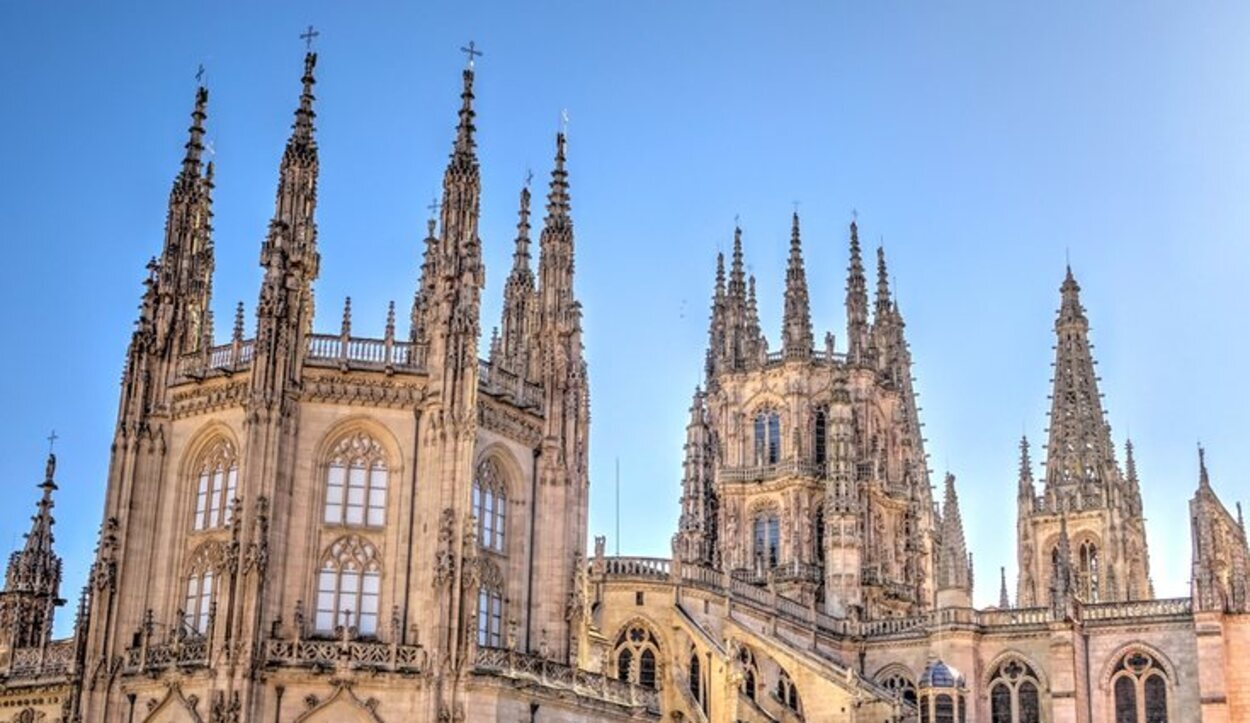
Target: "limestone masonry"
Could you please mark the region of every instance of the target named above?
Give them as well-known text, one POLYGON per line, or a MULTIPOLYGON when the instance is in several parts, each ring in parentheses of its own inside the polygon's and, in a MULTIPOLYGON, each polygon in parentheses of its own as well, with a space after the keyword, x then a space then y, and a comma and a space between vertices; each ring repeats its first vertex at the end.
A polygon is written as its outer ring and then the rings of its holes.
POLYGON ((1218 500, 1201 457, 1189 518, 1193 548, 1191 597, 1159 600, 1153 595, 1138 473, 1129 441, 1120 457, 1103 412, 1080 289, 1070 269, 1061 284, 1052 401, 1042 480, 1022 438, 1018 476, 1018 578, 1012 595, 1004 573, 997 607, 972 608, 973 564, 966 546, 955 477, 945 475, 940 504, 931 491, 903 320, 880 247, 872 298, 856 222, 850 223, 844 340, 812 333, 799 215, 793 215, 780 344, 771 350, 757 314, 755 279, 745 274, 742 232, 735 229, 731 259, 717 258, 704 383, 693 392, 684 450, 680 521, 669 559, 609 557, 600 537, 587 560, 589 386, 574 279, 574 234, 563 133, 558 136, 533 270, 530 188, 520 190, 515 249, 498 329, 479 351, 483 278, 472 63, 464 70, 461 104, 438 217, 430 220, 406 335, 397 329, 393 304, 381 339, 354 336, 349 299, 337 333, 314 332, 314 285, 319 273, 314 86, 317 55, 307 54, 292 132, 280 161, 275 209, 259 254, 263 275, 251 336, 240 305, 229 341, 213 339, 213 164, 202 162, 209 91, 197 89, 184 159, 171 189, 164 247, 149 265, 139 317, 128 349, 98 546, 70 639, 51 639, 53 612, 60 605, 61 562, 52 545, 55 460, 50 455, 31 531, 9 562, 0 604, 0 721, 138 722, 789 721, 1048 723, 1250 722, 1250 609, 1246 525, 1218 500))

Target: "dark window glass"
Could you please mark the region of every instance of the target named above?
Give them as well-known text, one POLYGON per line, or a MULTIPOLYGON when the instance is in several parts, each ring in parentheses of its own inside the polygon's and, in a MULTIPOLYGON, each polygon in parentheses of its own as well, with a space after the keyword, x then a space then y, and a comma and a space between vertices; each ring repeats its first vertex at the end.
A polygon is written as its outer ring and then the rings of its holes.
POLYGON ((766 432, 766 415, 760 413, 755 420, 754 426, 755 464, 764 464, 767 447, 766 432))
POLYGON ((1167 723, 1168 719, 1167 710, 1167 694, 1165 681, 1160 675, 1154 674, 1145 679, 1144 688, 1146 723, 1167 723))
POLYGON ((990 695, 991 703, 991 719, 992 723, 1015 723, 1012 721, 1011 700, 1011 692, 1007 685, 1000 683, 993 687, 990 695))
POLYGON ((814 443, 815 461, 818 465, 823 465, 826 461, 826 430, 827 426, 826 413, 823 409, 817 411, 815 415, 814 443))
POLYGON ((780 451, 780 428, 779 415, 775 413, 769 415, 768 420, 768 446, 767 453, 768 455, 767 464, 775 464, 779 461, 780 451))
POLYGON ((617 662, 618 672, 618 679, 622 681, 629 681, 630 669, 632 663, 632 652, 627 649, 620 651, 617 662))
POLYGON ((653 651, 649 649, 645 649, 640 655, 639 676, 639 682, 643 687, 650 688, 655 688, 656 682, 656 663, 653 651))
POLYGON ((935 697, 934 723, 955 723, 955 717, 954 702, 951 696, 946 694, 942 694, 935 697))
POLYGON ((1018 698, 1019 718, 1017 723, 1040 723, 1040 714, 1039 695, 1037 687, 1031 681, 1024 681, 1018 689, 1018 698))
POLYGON ((1114 686, 1115 712, 1115 723, 1137 723, 1137 704, 1134 680, 1126 675, 1117 679, 1114 686))
POLYGON ((929 723, 929 698, 926 696, 920 699, 920 723, 929 723))
POLYGON ((692 654, 689 666, 689 688, 692 695, 696 702, 702 702, 701 687, 701 668, 699 659, 697 654, 692 654))

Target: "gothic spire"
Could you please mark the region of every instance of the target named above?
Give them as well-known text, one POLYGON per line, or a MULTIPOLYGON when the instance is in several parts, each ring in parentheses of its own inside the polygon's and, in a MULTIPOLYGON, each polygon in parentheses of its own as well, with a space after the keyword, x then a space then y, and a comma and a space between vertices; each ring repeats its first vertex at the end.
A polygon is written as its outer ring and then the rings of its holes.
POLYGON ((742 229, 735 224, 731 268, 727 289, 727 294, 745 303, 746 291, 744 273, 744 258, 742 240, 742 229))
POLYGON ((564 133, 560 131, 557 135, 557 151, 551 176, 547 208, 547 220, 547 225, 569 223, 570 206, 568 174, 565 168, 566 158, 566 138, 564 133))
POLYGON ((853 220, 850 226, 850 262, 848 268, 848 275, 846 295, 846 309, 848 329, 848 360, 852 363, 862 363, 866 355, 868 344, 868 303, 866 282, 858 234, 857 221, 853 220))
POLYGON ((518 215, 517 232, 513 257, 513 273, 522 272, 529 272, 530 254, 530 205, 531 195, 528 184, 521 189, 518 215))
POLYGON ((947 473, 945 480, 944 498, 941 521, 941 546, 938 559, 938 589, 951 588, 970 591, 971 583, 966 544, 955 484, 954 474, 947 473))
POLYGON ((880 325, 891 317, 892 308, 889 285, 889 279, 884 248, 881 244, 877 248, 877 282, 874 323, 880 325))
POLYGON ((1210 482, 1205 460, 1205 450, 1203 446, 1199 444, 1198 448, 1199 468, 1199 490, 1211 491, 1210 482))
POLYGON ((756 292, 756 283, 754 275, 749 275, 748 280, 748 287, 746 305, 746 337, 750 345, 750 353, 747 360, 748 364, 755 364, 759 359, 760 350, 764 345, 758 311, 756 292))
POLYGON ((56 457, 49 453, 45 469, 45 478, 39 486, 42 494, 22 549, 11 554, 7 568, 4 588, 0 595, 0 612, 9 626, 0 633, 10 649, 40 646, 51 633, 53 608, 64 603, 59 598, 62 562, 53 549, 53 493, 58 489, 54 480, 56 457))
POLYGON ((783 351, 787 357, 810 355, 813 347, 813 337, 811 323, 808 290, 802 254, 799 220, 797 212, 792 215, 792 226, 789 257, 786 278, 782 338, 783 351))
POLYGON ((499 359, 504 367, 523 376, 527 374, 526 364, 529 358, 529 341, 532 335, 531 322, 533 315, 535 285, 534 276, 530 266, 530 192, 527 184, 521 190, 515 246, 513 257, 513 267, 505 283, 501 326, 502 333, 499 359))
POLYGON ((200 176, 201 158, 204 147, 203 140, 205 133, 203 122, 206 118, 206 109, 208 98, 208 89, 201 86, 197 88, 194 108, 192 114, 192 124, 189 129, 189 138, 185 146, 186 151, 183 162, 183 173, 188 177, 196 177, 200 176))
POLYGON ((1030 446, 1026 435, 1022 435, 1019 445, 1020 456, 1019 463, 1019 481, 1020 493, 1022 496, 1027 492, 1030 501, 1035 493, 1033 485, 1034 480, 1030 452, 1030 446))
POLYGON ((1083 499, 1096 499, 1116 475, 1113 449, 1101 402, 1088 335, 1089 325, 1079 298, 1080 289, 1069 267, 1061 288, 1062 302, 1054 325, 1057 338, 1047 451, 1046 484, 1048 493, 1065 499, 1079 496, 1083 499))
POLYGON ((313 106, 315 99, 313 89, 315 82, 314 70, 317 58, 315 53, 309 52, 305 54, 304 67, 304 72, 301 79, 303 86, 298 108, 295 113, 295 122, 293 126, 292 141, 305 145, 314 144, 313 134, 314 130, 313 123, 316 115, 313 106))
POLYGON ((1011 607, 1007 587, 1007 582, 1005 572, 1005 567, 1000 567, 1000 583, 999 606, 1000 609, 1008 609, 1011 607))

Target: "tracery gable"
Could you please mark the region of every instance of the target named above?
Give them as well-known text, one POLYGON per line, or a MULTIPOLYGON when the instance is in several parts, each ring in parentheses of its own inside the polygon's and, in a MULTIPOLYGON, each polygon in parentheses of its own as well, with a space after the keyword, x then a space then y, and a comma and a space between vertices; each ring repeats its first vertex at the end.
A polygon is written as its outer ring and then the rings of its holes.
POLYGON ((1119 669, 1121 661, 1128 655, 1134 652, 1143 653, 1150 658, 1154 666, 1163 672, 1169 687, 1176 687, 1180 680, 1176 667, 1163 651, 1156 647, 1144 642, 1137 641, 1124 644, 1111 653, 1104 663, 1102 672, 1099 678, 1099 685, 1104 691, 1110 690, 1111 680, 1119 669))
POLYGON ((308 709, 295 719, 295 723, 384 723, 376 711, 378 700, 371 698, 362 700, 349 686, 341 683, 335 686, 334 692, 324 701, 318 701, 315 696, 310 696, 305 700, 309 705, 308 709))
POLYGON ((197 696, 185 696, 177 682, 171 682, 164 698, 158 702, 154 699, 149 701, 149 714, 143 719, 145 723, 203 723, 203 719, 196 710, 199 701, 197 696))
POLYGON ((1013 660, 1017 661, 1028 669, 1029 673, 1036 678, 1043 692, 1050 689, 1048 678, 1043 668, 1036 663, 1032 657, 1016 649, 1007 649, 999 653, 986 664, 981 675, 981 685, 983 689, 988 690, 990 683, 996 676, 1001 666, 1013 660))

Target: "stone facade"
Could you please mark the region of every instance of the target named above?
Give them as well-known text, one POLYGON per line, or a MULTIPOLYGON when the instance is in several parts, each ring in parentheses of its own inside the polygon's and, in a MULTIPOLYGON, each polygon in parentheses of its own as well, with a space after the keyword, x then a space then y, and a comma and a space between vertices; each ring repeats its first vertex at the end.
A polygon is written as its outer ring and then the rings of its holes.
POLYGON ((811 322, 799 216, 793 215, 779 350, 770 352, 738 229, 728 269, 717 259, 704 383, 694 392, 685 442, 680 519, 671 559, 608 557, 599 538, 587 560, 589 386, 574 279, 574 238, 564 136, 558 134, 535 270, 531 266, 530 188, 521 189, 514 253, 499 327, 479 352, 482 264, 472 62, 466 69, 439 216, 429 221, 406 337, 397 332, 393 303, 381 340, 355 336, 349 299, 336 334, 313 331, 318 254, 314 54, 309 53, 291 135, 280 162, 275 211, 259 254, 263 276, 251 335, 240 305, 228 343, 213 339, 212 163, 201 162, 209 91, 197 89, 185 156, 171 190, 164 248, 152 262, 127 358, 99 543, 71 638, 53 641, 51 621, 60 600, 60 561, 53 549, 55 460, 50 457, 30 535, 10 561, 0 602, 0 721, 299 722, 350 721, 960 721, 1062 723, 1250 720, 1250 613, 1245 525, 1220 504, 1202 461, 1191 513, 1194 589, 1190 599, 1154 599, 1132 445, 1121 469, 1101 407, 1079 289, 1070 269, 1062 285, 1047 466, 1039 495, 1026 440, 1020 444, 1017 600, 1012 604, 1003 574, 998 607, 978 611, 954 475, 945 475, 940 506, 931 491, 903 317, 891 293, 883 248, 877 250, 876 296, 870 301, 857 222, 850 224, 844 351, 829 333, 818 348, 811 322))

